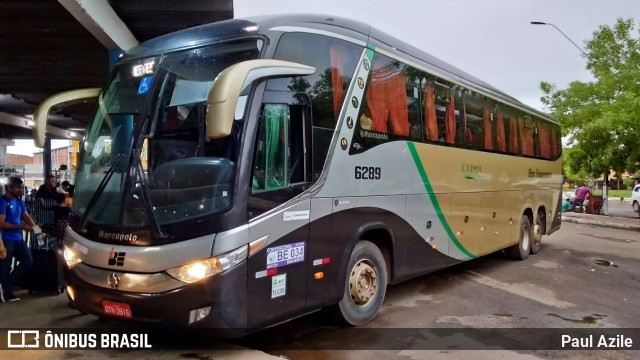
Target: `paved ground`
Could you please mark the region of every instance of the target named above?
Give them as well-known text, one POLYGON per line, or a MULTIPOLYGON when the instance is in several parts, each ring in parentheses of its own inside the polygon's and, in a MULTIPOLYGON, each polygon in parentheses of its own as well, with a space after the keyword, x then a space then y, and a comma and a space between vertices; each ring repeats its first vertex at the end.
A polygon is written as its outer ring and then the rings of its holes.
MULTIPOLYGON (((637 328, 640 323, 640 266, 640 235, 636 232, 569 223, 564 223, 561 231, 546 238, 542 252, 523 262, 516 262, 494 255, 475 260, 389 288, 383 310, 367 328, 448 328, 455 327, 490 328, 561 328, 576 327, 589 329, 630 327, 637 328)), ((584 351, 578 352, 556 351, 520 352, 508 351, 420 351, 404 350, 382 351, 288 351, 268 350, 279 345, 265 344, 261 347, 272 354, 294 359, 385 359, 389 358, 402 359, 463 358, 476 359, 513 358, 532 359, 536 358, 615 359, 640 358, 639 351, 584 351)), ((254 336, 254 340, 263 337, 272 337, 286 347, 288 343, 304 342, 305 337, 319 336, 331 348, 331 341, 341 343, 353 341, 346 336, 355 334, 345 331, 327 339, 318 328, 330 325, 322 315, 312 315, 295 321, 302 328, 308 329, 302 337, 287 333, 286 325, 264 331, 254 336)), ((474 339, 461 339, 466 342, 474 339)), ((355 338, 356 343, 363 340, 355 338)))
POLYGON ((562 214, 564 222, 570 222, 588 225, 596 225, 614 228, 640 231, 640 218, 639 214, 633 211, 630 201, 609 200, 609 210, 607 216, 568 212, 562 214))
MULTIPOLYGON (((14 351, 0 354, 2 358, 38 358, 113 357, 119 359, 146 357, 215 359, 268 358, 272 355, 295 359, 428 359, 437 358, 493 359, 497 358, 510 359, 566 358, 619 359, 640 358, 638 351, 460 351, 459 344, 487 341, 469 336, 449 337, 434 332, 436 340, 446 342, 450 350, 431 351, 411 350, 414 339, 405 332, 411 328, 506 328, 516 332, 520 328, 576 328, 595 329, 628 327, 637 328, 640 323, 640 266, 640 237, 638 232, 570 223, 564 223, 562 230, 545 239, 543 251, 523 262, 507 260, 498 255, 492 255, 390 287, 382 311, 362 332, 336 327, 327 312, 319 312, 280 326, 265 330, 233 343, 210 343, 206 351, 183 349, 147 352, 49 351, 14 351), (383 345, 390 340, 389 334, 398 334, 398 341, 409 346, 395 350, 361 350, 383 345), (315 347, 346 350, 296 350, 296 344, 314 343, 315 347), (397 329, 380 333, 378 329, 397 329)), ((95 317, 81 315, 66 307, 64 296, 26 296, 23 301, 13 304, 0 304, 0 327, 115 327, 119 324, 98 322, 95 317)))
POLYGON ((633 211, 631 203, 628 199, 624 201, 620 201, 619 199, 611 198, 608 200, 609 210, 608 216, 619 217, 626 218, 639 219, 640 217, 637 213, 633 211))

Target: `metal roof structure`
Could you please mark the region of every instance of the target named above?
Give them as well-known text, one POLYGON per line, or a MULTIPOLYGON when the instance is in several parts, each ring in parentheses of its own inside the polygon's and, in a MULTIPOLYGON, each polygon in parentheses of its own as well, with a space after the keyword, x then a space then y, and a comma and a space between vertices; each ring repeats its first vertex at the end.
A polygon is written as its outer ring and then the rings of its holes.
MULTIPOLYGON (((109 51, 118 47, 110 37, 113 33, 128 29, 135 41, 141 42, 174 31, 194 26, 233 18, 233 0, 94 0, 90 2, 78 0, 0 0, 0 104, 0 138, 32 138, 29 118, 38 104, 49 96, 61 91, 87 87, 101 87, 107 82, 109 68, 109 51), (116 22, 101 23, 99 16, 116 13, 108 20, 116 22), (90 7, 96 5, 102 7, 92 13, 90 7)), ((94 103, 71 105, 51 117, 49 122, 54 130, 48 132, 54 137, 69 137, 66 131, 85 128, 94 103)))

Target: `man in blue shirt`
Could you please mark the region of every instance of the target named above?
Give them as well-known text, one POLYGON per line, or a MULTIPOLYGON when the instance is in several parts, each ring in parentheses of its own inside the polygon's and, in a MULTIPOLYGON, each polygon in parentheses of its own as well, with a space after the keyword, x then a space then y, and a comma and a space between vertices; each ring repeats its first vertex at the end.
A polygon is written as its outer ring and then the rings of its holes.
POLYGON ((35 222, 28 214, 21 198, 23 190, 23 182, 20 178, 14 177, 9 177, 5 185, 5 194, 0 199, 0 228, 2 231, 2 240, 6 254, 0 261, 0 301, 5 302, 11 302, 19 300, 13 292, 13 288, 16 281, 26 272, 33 262, 30 252, 24 240, 22 230, 29 231, 35 226, 35 222), (11 266, 14 257, 18 261, 12 272, 11 266))

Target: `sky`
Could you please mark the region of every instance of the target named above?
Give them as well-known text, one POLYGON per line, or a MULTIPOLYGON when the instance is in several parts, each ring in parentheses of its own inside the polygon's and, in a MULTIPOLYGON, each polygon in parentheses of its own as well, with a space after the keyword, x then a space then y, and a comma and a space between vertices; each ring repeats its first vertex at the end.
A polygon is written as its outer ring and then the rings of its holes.
POLYGON ((585 48, 585 43, 601 25, 613 25, 619 17, 629 18, 635 15, 636 25, 640 24, 640 0, 397 0, 393 1, 363 0, 235 0, 234 5, 234 15, 238 18, 269 14, 290 13, 313 13, 344 17, 363 22, 406 42, 481 79, 526 104, 539 110, 545 110, 539 99, 543 95, 539 88, 540 81, 555 83, 559 88, 564 88, 572 81, 591 81, 594 77, 585 69, 586 61, 578 49, 557 30, 549 25, 531 25, 530 21, 539 21, 553 24, 560 29, 580 47, 585 48))

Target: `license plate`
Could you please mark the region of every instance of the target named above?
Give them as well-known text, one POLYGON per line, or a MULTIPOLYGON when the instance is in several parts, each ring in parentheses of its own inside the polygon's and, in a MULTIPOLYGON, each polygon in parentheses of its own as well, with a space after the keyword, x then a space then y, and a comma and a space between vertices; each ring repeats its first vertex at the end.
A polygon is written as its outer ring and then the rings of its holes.
POLYGON ((268 269, 280 267, 304 261, 305 243, 303 242, 299 242, 297 243, 289 244, 272 248, 267 248, 267 261, 266 268, 268 269))
POLYGON ((126 318, 128 319, 132 318, 130 307, 128 304, 114 302, 106 301, 102 301, 103 310, 104 314, 116 317, 126 318))

